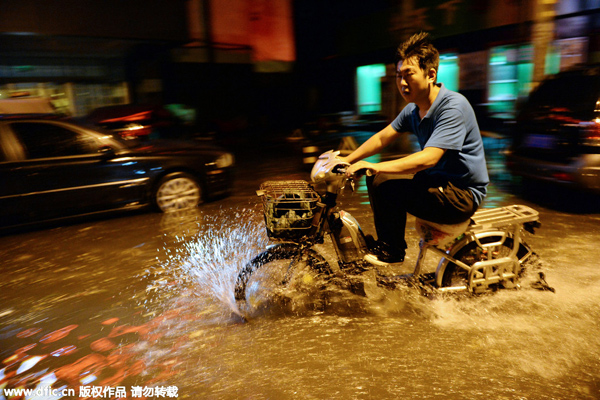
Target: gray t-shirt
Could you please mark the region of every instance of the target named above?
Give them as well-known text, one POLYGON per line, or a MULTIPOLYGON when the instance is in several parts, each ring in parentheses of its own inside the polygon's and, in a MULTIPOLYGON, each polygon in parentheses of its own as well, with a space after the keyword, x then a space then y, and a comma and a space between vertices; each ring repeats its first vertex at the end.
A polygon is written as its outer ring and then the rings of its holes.
POLYGON ((428 174, 433 177, 439 177, 451 182, 459 188, 468 189, 473 193, 476 204, 480 205, 487 192, 486 187, 489 181, 482 139, 473 109, 467 99, 461 94, 448 90, 440 83, 440 90, 434 102, 424 118, 420 120, 418 107, 413 103, 407 105, 390 125, 398 132, 412 132, 417 136, 421 149, 428 147, 435 147, 447 150, 439 162, 433 167, 420 172, 428 174))

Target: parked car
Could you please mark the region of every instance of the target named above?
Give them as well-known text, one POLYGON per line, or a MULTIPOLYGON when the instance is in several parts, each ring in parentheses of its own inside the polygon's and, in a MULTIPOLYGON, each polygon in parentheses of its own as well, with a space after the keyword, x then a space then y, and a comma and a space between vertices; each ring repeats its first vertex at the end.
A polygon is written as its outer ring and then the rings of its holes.
POLYGON ((507 153, 507 167, 514 174, 532 180, 549 182, 586 191, 600 193, 600 65, 578 67, 545 79, 530 95, 521 108, 516 121, 512 145, 507 153))
POLYGON ((202 201, 230 193, 232 186, 234 158, 231 153, 204 143, 184 142, 185 143, 127 141, 108 131, 56 118, 35 118, 12 116, 0 116, 0 227, 16 226, 33 222, 118 210, 125 210, 153 206, 163 212, 196 206, 202 201))

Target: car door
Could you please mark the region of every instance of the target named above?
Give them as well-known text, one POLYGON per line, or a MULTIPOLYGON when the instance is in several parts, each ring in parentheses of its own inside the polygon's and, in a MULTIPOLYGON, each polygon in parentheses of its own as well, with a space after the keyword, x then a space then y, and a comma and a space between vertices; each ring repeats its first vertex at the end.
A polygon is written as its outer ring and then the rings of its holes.
POLYGON ((21 177, 18 177, 13 174, 14 165, 14 161, 19 160, 24 158, 23 150, 19 143, 16 143, 11 135, 7 135, 3 128, 0 124, 0 226, 8 226, 20 224, 27 216, 27 212, 23 210, 21 198, 22 186, 21 177))
POLYGON ((4 217, 20 224, 24 220, 45 220, 74 215, 96 212, 138 203, 143 196, 143 187, 147 179, 142 171, 127 157, 117 157, 111 152, 106 153, 101 151, 103 145, 95 135, 75 126, 55 121, 15 121, 6 124, 4 136, 11 137, 16 146, 22 149, 21 154, 5 165, 2 173, 11 182, 0 196, 13 214, 4 217))

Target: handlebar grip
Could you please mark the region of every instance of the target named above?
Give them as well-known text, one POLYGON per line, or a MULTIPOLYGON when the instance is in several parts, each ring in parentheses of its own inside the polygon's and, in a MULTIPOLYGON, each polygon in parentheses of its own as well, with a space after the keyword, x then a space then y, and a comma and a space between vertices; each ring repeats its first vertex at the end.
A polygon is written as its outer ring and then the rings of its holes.
POLYGON ((363 168, 358 170, 354 173, 354 177, 357 178, 359 178, 363 176, 364 175, 368 176, 372 176, 373 174, 372 170, 371 170, 367 168, 363 168))
POLYGON ((335 166, 334 166, 331 171, 334 173, 342 175, 345 175, 347 167, 350 165, 348 164, 339 164, 335 166))

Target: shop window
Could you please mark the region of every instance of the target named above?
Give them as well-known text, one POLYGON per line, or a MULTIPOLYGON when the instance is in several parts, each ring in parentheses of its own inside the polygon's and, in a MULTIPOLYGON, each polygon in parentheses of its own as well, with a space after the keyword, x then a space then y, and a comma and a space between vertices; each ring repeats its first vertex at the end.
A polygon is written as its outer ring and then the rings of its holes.
POLYGON ((455 91, 459 91, 459 75, 458 56, 455 54, 440 54, 440 60, 437 81, 443 83, 446 88, 455 91))
POLYGON ((75 115, 82 116, 87 114, 94 109, 105 106, 124 104, 128 104, 128 93, 126 83, 114 84, 87 84, 79 83, 73 85, 75 107, 75 115))
POLYGON ((573 38, 555 40, 549 48, 546 55, 544 75, 552 75, 576 65, 587 61, 587 57, 588 37, 577 37, 573 38))
POLYGON ((560 62, 561 58, 560 51, 556 46, 550 46, 546 54, 545 61, 544 75, 551 75, 560 72, 560 62))
MULTIPOLYGON (((490 113, 498 117, 512 118, 514 116, 516 100, 528 96, 532 88, 533 71, 534 67, 533 60, 533 44, 527 44, 519 46, 504 46, 492 48, 490 55, 488 97, 490 108, 490 113)), ((555 74, 579 63, 587 62, 587 56, 588 39, 584 37, 555 40, 549 48, 545 58, 545 66, 544 71, 545 75, 555 74)))
POLYGON ((503 46, 492 48, 490 52, 488 92, 489 110, 490 114, 500 118, 510 118, 514 117, 515 107, 517 99, 525 95, 529 92, 533 73, 533 45, 523 45, 521 46, 503 46))
POLYGON ((85 115, 95 108, 112 105, 127 104, 129 101, 127 86, 126 82, 101 84, 69 83, 60 84, 54 83, 29 82, 25 83, 13 83, 0 86, 0 99, 16 97, 41 97, 49 99, 57 113, 79 117, 85 115))
POLYGON ((552 65, 555 72, 562 71, 578 64, 587 62, 588 46, 588 37, 575 37, 566 39, 556 40, 553 47, 553 53, 558 53, 558 69, 557 71, 556 62, 552 65))
POLYGON ((382 100, 381 89, 381 79, 385 76, 386 68, 384 64, 377 64, 373 65, 362 66, 357 68, 357 108, 359 114, 380 113, 382 108, 381 104, 382 100))

